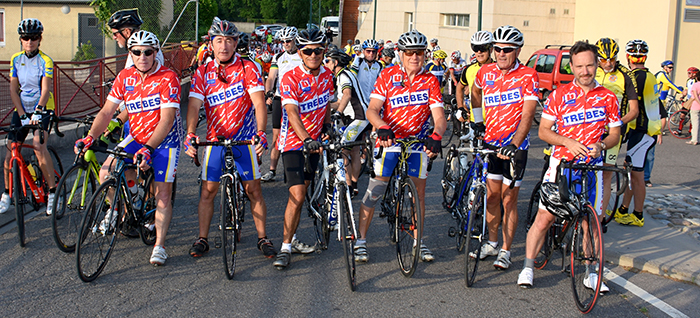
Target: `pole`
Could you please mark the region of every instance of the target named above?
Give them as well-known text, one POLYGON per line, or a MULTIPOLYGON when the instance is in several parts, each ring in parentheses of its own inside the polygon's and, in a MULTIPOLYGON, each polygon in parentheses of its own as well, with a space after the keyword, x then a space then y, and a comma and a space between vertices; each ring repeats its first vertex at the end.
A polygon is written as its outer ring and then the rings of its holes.
POLYGON ((372 38, 375 39, 376 39, 376 26, 377 8, 377 1, 379 0, 374 0, 374 5, 373 22, 373 29, 372 38))
MULTIPOLYGON (((312 22, 313 5, 313 0, 309 0, 310 7, 309 12, 309 19, 308 24, 311 24, 312 22)), ((310 25, 307 25, 307 29, 309 26, 310 25)))
POLYGON ((195 43, 199 43, 199 35, 198 33, 199 27, 198 23, 199 19, 199 2, 200 1, 196 0, 196 4, 195 11, 196 9, 195 18, 195 40, 194 38, 195 43))
POLYGON ((478 3, 478 20, 477 31, 481 31, 482 29, 482 10, 483 0, 479 0, 478 3))
POLYGON ((319 27, 320 29, 321 13, 321 0, 317 0, 319 1, 318 12, 319 13, 318 16, 319 27))

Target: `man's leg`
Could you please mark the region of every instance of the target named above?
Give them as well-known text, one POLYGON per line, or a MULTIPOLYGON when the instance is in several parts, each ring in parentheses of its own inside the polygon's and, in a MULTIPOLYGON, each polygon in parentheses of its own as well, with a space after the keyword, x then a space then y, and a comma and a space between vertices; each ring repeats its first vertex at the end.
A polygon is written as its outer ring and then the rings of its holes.
POLYGON ((208 238, 212 217, 213 219, 214 207, 213 200, 218 192, 219 182, 217 182, 202 180, 200 200, 198 206, 199 235, 198 238, 190 249, 190 255, 193 257, 200 257, 209 250, 208 238))
POLYGON ((487 197, 486 218, 489 236, 489 241, 482 246, 480 259, 484 259, 489 256, 494 256, 498 255, 498 249, 496 248, 498 244, 498 229, 501 223, 501 199, 502 197, 501 192, 503 183, 502 179, 492 179, 486 178, 487 197))
POLYGON ((541 206, 533 223, 527 234, 526 243, 526 255, 523 269, 519 275, 517 284, 523 288, 528 288, 532 287, 534 278, 534 263, 537 256, 543 245, 545 236, 555 219, 554 215, 545 210, 541 206))
POLYGON ((271 258, 275 256, 275 251, 271 241, 267 238, 266 231, 266 225, 267 207, 262 195, 261 184, 260 179, 257 180, 243 181, 244 188, 250 201, 252 214, 258 235, 258 249, 262 251, 264 256, 268 258, 271 258))
POLYGON ((172 187, 172 182, 155 182, 156 188, 156 202, 157 202, 155 218, 156 236, 156 242, 150 259, 150 263, 156 265, 163 265, 168 257, 165 251, 164 246, 166 236, 172 217, 172 207, 171 203, 172 187))

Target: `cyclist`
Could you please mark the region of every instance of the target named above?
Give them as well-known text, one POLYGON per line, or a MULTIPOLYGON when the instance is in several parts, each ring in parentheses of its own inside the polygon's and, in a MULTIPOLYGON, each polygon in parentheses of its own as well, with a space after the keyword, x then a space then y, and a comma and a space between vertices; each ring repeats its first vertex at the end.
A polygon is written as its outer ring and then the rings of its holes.
POLYGON ((351 66, 350 65, 351 70, 355 72, 359 81, 360 89, 362 95, 359 97, 363 98, 365 104, 369 104, 370 96, 378 76, 382 69, 382 64, 377 62, 377 53, 380 45, 373 39, 368 39, 363 42, 362 47, 362 57, 355 57, 351 66))
POLYGON ((438 39, 436 38, 432 38, 429 43, 431 45, 427 48, 426 49, 426 53, 425 57, 427 60, 431 60, 434 52, 439 50, 441 49, 439 45, 438 44, 438 39))
MULTIPOLYGON (((22 51, 11 56, 10 75, 10 96, 14 109, 11 119, 11 128, 19 128, 28 124, 41 124, 44 130, 44 140, 48 140, 48 128, 50 121, 49 117, 42 118, 42 111, 54 109, 54 102, 51 90, 53 74, 53 60, 39 49, 44 28, 39 20, 30 18, 21 21, 18 27, 22 51)), ((41 144, 40 134, 34 134, 33 141, 34 152, 38 160, 41 170, 49 189, 47 200, 46 214, 51 216, 56 187, 55 180, 53 176, 54 172, 53 162, 48 151, 46 143, 41 144)), ((11 202, 8 188, 10 184, 11 156, 6 154, 4 162, 4 180, 5 188, 0 200, 0 213, 7 212, 11 202)), ((29 133, 28 129, 21 129, 16 133, 17 140, 22 144, 29 133)), ((14 131, 9 139, 14 139, 14 131)))
MULTIPOLYGON (((339 50, 336 49, 328 51, 324 65, 335 73, 338 99, 337 111, 351 119, 347 123, 343 136, 343 142, 352 142, 363 136, 370 131, 372 127, 366 118, 365 113, 368 105, 362 95, 359 81, 355 73, 345 68, 351 60, 350 56, 339 50)), ((350 155, 350 164, 346 164, 346 168, 350 177, 350 192, 353 197, 358 194, 357 183, 361 170, 361 166, 360 145, 352 148, 350 155)))
POLYGON ((348 38, 346 46, 345 45, 344 50, 346 54, 350 55, 354 54, 353 49, 353 42, 350 38, 349 40, 348 38))
MULTIPOLYGON (((181 140, 181 122, 179 110, 180 98, 180 82, 176 73, 160 64, 155 54, 160 48, 159 42, 155 34, 147 31, 137 31, 131 35, 127 44, 129 54, 134 61, 134 65, 120 71, 104 106, 96 116, 88 136, 77 141, 76 145, 81 142, 88 148, 99 135, 95 133, 104 131, 120 103, 124 101, 131 122, 129 134, 118 146, 128 153, 134 154, 134 161, 140 154, 143 159, 138 167, 145 171, 152 166, 154 170, 157 203, 155 221, 157 237, 150 260, 150 264, 163 265, 168 257, 164 247, 165 239, 172 216, 171 194, 179 157, 181 140)), ((114 163, 114 157, 110 156, 105 161, 100 172, 100 181, 105 179, 114 163)), ((114 217, 111 211, 103 222, 109 224, 109 218, 114 217)), ((127 177, 131 180, 135 177, 132 170, 127 177)))
MULTIPOLYGON (((354 257, 357 262, 367 262, 369 258, 366 244, 368 231, 374 212, 376 203, 383 195, 393 171, 399 160, 400 147, 395 143, 395 139, 413 136, 426 139, 426 143, 410 150, 408 174, 415 183, 424 218, 425 210, 425 193, 427 173, 428 157, 434 158, 441 150, 441 140, 446 128, 446 123, 439 81, 430 73, 423 69, 423 59, 428 45, 426 37, 415 29, 401 35, 397 43, 401 65, 396 65, 383 71, 380 75, 372 95, 367 113, 367 118, 377 130, 378 137, 375 146, 376 155, 380 146, 383 147, 382 158, 373 160, 376 177, 370 179, 366 192, 363 198, 359 216, 359 237, 355 246, 354 257), (435 125, 434 132, 429 135, 429 121, 431 116, 435 125)), ((434 255, 422 241, 419 249, 421 261, 428 262, 434 260, 434 255)))
MULTIPOLYGON (((618 98, 613 92, 601 85, 595 80, 597 64, 596 55, 599 48, 586 42, 578 41, 570 49, 570 64, 575 80, 558 88, 550 94, 545 104, 539 129, 539 138, 554 146, 543 181, 551 183, 556 182, 558 166, 562 160, 575 160, 582 163, 597 165, 602 165, 602 152, 613 145, 619 143, 621 122, 619 115, 618 98), (551 130, 556 125, 556 131, 551 130)), ((558 214, 558 207, 551 204, 544 196, 539 203, 539 209, 534 222, 527 234, 526 247, 526 256, 523 269, 518 277, 518 285, 524 288, 530 288, 533 284, 534 261, 543 244, 545 235, 558 214)), ((598 215, 602 214, 603 205, 599 195, 603 187, 601 172, 590 172, 587 176, 594 184, 588 193, 588 199, 598 215)), ((595 287, 599 278, 593 269, 582 283, 589 288, 595 287)), ((606 292, 610 289, 601 282, 600 292, 606 292)), ((578 170, 572 178, 578 179, 583 178, 578 170)), ((595 266, 604 264, 588 264, 588 266, 595 266)))
POLYGON ((437 78, 439 83, 440 83, 441 87, 444 79, 445 72, 447 69, 444 62, 447 57, 446 51, 441 50, 437 50, 432 52, 432 58, 425 66, 425 70, 433 74, 437 78))
POLYGON ((498 149, 498 154, 488 154, 487 197, 487 213, 486 217, 489 230, 489 241, 482 246, 480 258, 498 255, 494 265, 497 269, 507 269, 511 264, 510 250, 517 225, 517 198, 527 162, 527 153, 529 146, 529 131, 533 120, 538 97, 538 76, 535 70, 519 63, 518 58, 524 42, 523 35, 517 28, 507 25, 496 29, 493 34, 493 46, 496 58, 496 63, 485 65, 479 69, 471 89, 471 102, 474 119, 478 130, 485 133, 484 141, 489 148, 498 149), (497 251, 498 237, 498 228, 501 223, 501 202, 503 206, 503 222, 502 226, 503 246, 497 251))
POLYGON ((293 241, 298 241, 294 236, 297 228, 308 185, 314 177, 313 173, 305 171, 307 164, 304 154, 304 150, 308 152, 310 171, 315 171, 318 163, 321 143, 318 139, 330 129, 330 110, 329 103, 334 93, 333 73, 322 65, 326 42, 325 35, 318 28, 300 31, 296 39, 299 46, 299 54, 302 60, 302 64, 286 72, 280 83, 284 106, 282 128, 277 146, 282 153, 285 172, 285 179, 289 188, 289 199, 286 207, 284 221, 284 237, 282 246, 273 265, 279 270, 286 268, 290 263, 293 241))
MULTIPOLYGON (((194 76, 189 101, 187 123, 188 134, 184 144, 186 153, 193 158, 198 152, 192 145, 192 141, 199 141, 196 132, 196 123, 200 108, 204 105, 208 122, 206 140, 215 142, 219 135, 231 140, 249 140, 256 135, 260 138, 260 144, 253 146, 235 146, 234 159, 249 200, 258 235, 258 248, 266 258, 272 258, 276 254, 272 244, 266 234, 266 222, 267 208, 262 196, 260 181, 261 174, 258 160, 267 146, 266 134, 264 128, 267 123, 267 113, 264 101, 264 88, 261 76, 253 62, 234 53, 233 48, 240 47, 240 34, 235 24, 215 17, 208 33, 212 40, 212 47, 215 60, 200 67, 194 76)), ((204 158, 202 168, 202 185, 198 208, 199 214, 199 237, 194 243, 189 253, 193 257, 200 257, 209 250, 208 235, 214 208, 213 201, 218 191, 223 165, 223 146, 208 146, 204 151, 204 158)))
MULTIPOLYGON (((275 145, 279 134, 282 115, 282 110, 280 90, 279 84, 286 72, 295 68, 301 64, 301 58, 298 53, 295 41, 298 31, 296 27, 290 26, 278 31, 279 36, 284 46, 284 52, 278 54, 273 57, 268 78, 265 85, 266 92, 266 104, 272 106, 272 119, 273 135, 272 144, 275 145)), ((270 168, 268 172, 262 176, 261 181, 266 182, 275 181, 276 169, 280 155, 280 151, 274 146, 270 154, 270 168)))
POLYGON ((647 43, 642 40, 632 40, 627 43, 626 48, 627 58, 636 82, 639 95, 639 113, 636 119, 628 123, 629 131, 627 135, 627 156, 631 158, 632 169, 630 182, 632 190, 627 189, 621 205, 614 215, 616 222, 626 225, 634 225, 642 227, 644 224, 643 209, 646 192, 643 173, 646 163, 646 156, 650 149, 655 145, 657 137, 661 132, 661 113, 663 108, 659 104, 658 82, 644 65, 649 49, 647 43), (634 198, 634 213, 627 213, 633 196, 634 198))
MULTIPOLYGON (((689 92, 693 85, 694 84, 698 81, 698 77, 700 70, 700 69, 699 69, 695 67, 689 67, 687 71, 688 78, 686 82, 687 92, 689 92)), ((689 96, 689 100, 693 98, 692 96, 689 96)), ((690 105, 690 103, 687 104, 690 105)))
MULTIPOLYGON (((493 47, 493 36, 491 32, 487 31, 477 31, 470 39, 472 52, 474 51, 476 62, 470 64, 456 82, 456 100, 460 109, 456 115, 459 120, 464 121, 471 112, 465 103, 465 96, 469 95, 470 85, 473 84, 476 78, 476 74, 483 65, 493 63, 493 59, 491 58, 493 47)), ((471 115, 471 122, 474 120, 473 115, 471 115)))
POLYGON ((271 66, 272 56, 266 51, 260 55, 260 56, 262 71, 263 78, 266 79, 268 76, 271 66))
POLYGON ((657 81, 660 85, 660 97, 665 107, 666 100, 668 99, 669 95, 671 89, 683 95, 681 97, 685 97, 687 93, 682 86, 679 86, 673 83, 673 82, 670 78, 670 73, 672 73, 674 68, 674 63, 670 60, 666 60, 661 63, 662 70, 655 74, 657 81))
MULTIPOLYGON (((111 29, 112 37, 117 43, 120 48, 125 48, 127 45, 127 41, 131 35, 139 31, 143 21, 140 16, 136 7, 131 9, 125 9, 117 11, 112 14, 107 22, 108 27, 111 29)), ((156 54, 156 58, 159 63, 164 66, 164 57, 162 51, 158 50, 156 54)), ((127 68, 134 64, 133 59, 129 53, 125 66, 127 68)))
POLYGON ((395 54, 393 48, 393 44, 390 48, 385 46, 381 51, 381 57, 379 61, 381 63, 382 69, 390 67, 394 65, 393 61, 395 57, 395 54))
MULTIPOLYGON (((633 120, 637 117, 639 111, 638 106, 638 98, 636 86, 636 82, 632 80, 632 74, 630 70, 617 62, 617 55, 619 51, 619 46, 612 38, 602 38, 596 43, 598 58, 598 67, 596 71, 596 81, 606 88, 612 91, 616 95, 620 111, 619 115, 622 121, 621 136, 626 135, 626 124, 633 120)), ((609 147, 603 151, 603 164, 609 166, 616 165, 617 161, 617 157, 621 144, 619 140, 618 142, 608 144, 609 147)), ((602 206, 607 208, 611 194, 611 187, 603 187, 603 197, 602 206)), ((603 184, 611 184, 613 172, 603 171, 603 184)), ((606 209, 607 215, 614 212, 606 209)))
POLYGON ((465 69, 467 65, 466 61, 461 57, 461 53, 459 50, 452 52, 450 61, 447 64, 449 75, 450 80, 451 78, 451 86, 450 91, 455 93, 455 88, 456 84, 462 73, 465 69))
MULTIPOLYGON (((242 57, 240 58, 253 62, 253 65, 258 69, 258 74, 262 74, 262 69, 261 60, 256 57, 255 54, 250 55, 249 46, 249 35, 243 32, 238 35, 238 43, 235 51, 242 57)), ((232 25, 234 24, 227 21, 225 21, 232 25)))
POLYGON ((193 57, 190 66, 194 69, 198 68, 198 66, 208 63, 207 59, 210 59, 209 45, 210 41, 208 34, 207 35, 202 36, 202 43, 198 48, 196 53, 193 57))

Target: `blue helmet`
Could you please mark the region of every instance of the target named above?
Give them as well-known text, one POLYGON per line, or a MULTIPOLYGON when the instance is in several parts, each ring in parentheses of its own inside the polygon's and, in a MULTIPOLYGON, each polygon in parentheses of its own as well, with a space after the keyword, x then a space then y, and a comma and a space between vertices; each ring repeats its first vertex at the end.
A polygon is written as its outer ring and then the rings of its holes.
POLYGON ((669 60, 666 60, 661 63, 661 67, 664 67, 674 65, 673 61, 669 60))
POLYGON ((365 49, 370 49, 377 50, 379 49, 379 45, 378 42, 373 39, 368 39, 363 42, 362 47, 363 51, 365 49))

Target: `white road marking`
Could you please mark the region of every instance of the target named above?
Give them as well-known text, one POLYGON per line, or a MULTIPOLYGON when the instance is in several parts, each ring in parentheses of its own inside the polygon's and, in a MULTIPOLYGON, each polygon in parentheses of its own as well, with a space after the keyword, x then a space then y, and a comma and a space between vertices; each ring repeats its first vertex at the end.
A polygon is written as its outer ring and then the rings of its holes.
POLYGON ((689 318, 688 316, 639 287, 606 268, 604 268, 604 277, 609 281, 623 288, 667 314, 668 316, 676 318, 689 318))

